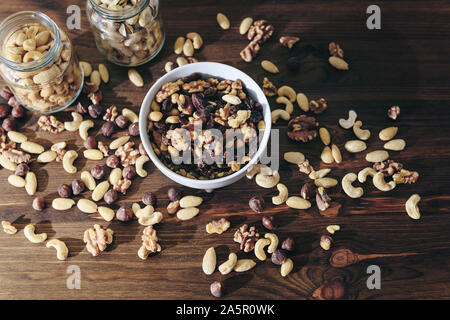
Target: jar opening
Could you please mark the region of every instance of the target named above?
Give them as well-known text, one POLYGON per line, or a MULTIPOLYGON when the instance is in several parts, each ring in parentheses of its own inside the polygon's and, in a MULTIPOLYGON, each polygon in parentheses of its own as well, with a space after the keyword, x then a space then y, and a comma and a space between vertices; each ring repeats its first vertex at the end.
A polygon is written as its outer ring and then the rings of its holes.
POLYGON ((58 27, 54 21, 46 15, 40 12, 30 11, 21 11, 7 17, 0 25, 0 39, 3 39, 3 43, 0 49, 0 61, 9 68, 21 72, 28 72, 41 69, 53 61, 58 55, 61 48, 61 35, 58 27), (28 62, 18 62, 12 61, 4 57, 4 47, 9 37, 18 30, 24 26, 31 24, 37 24, 35 23, 41 24, 48 28, 50 32, 52 32, 54 36, 54 40, 47 52, 38 59, 28 62))
POLYGON ((137 0, 136 4, 131 7, 120 10, 114 10, 103 7, 101 5, 97 4, 96 0, 88 0, 95 12, 104 18, 110 20, 126 20, 132 18, 137 15, 141 13, 143 10, 149 6, 150 0, 137 0))

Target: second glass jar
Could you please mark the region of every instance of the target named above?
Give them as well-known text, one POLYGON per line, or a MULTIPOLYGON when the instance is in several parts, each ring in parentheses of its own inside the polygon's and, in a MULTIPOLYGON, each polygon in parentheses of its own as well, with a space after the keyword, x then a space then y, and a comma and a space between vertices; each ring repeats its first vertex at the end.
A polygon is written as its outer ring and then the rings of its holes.
POLYGON ((105 54, 108 60, 116 64, 123 66, 135 66, 143 64, 154 58, 160 52, 165 40, 165 35, 161 18, 159 12, 159 0, 87 0, 87 14, 95 39, 98 49, 105 54))

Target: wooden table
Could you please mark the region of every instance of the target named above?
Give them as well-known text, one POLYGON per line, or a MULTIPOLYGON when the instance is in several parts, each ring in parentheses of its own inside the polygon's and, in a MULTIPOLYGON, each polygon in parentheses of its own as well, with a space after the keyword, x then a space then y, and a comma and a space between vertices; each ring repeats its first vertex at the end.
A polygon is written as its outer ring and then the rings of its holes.
MULTIPOLYGON (((333 141, 342 149, 344 161, 340 164, 325 165, 318 160, 323 147, 319 139, 307 144, 297 144, 286 139, 286 122, 275 125, 281 130, 280 155, 291 150, 303 152, 316 168, 332 167, 331 176, 341 179, 346 172, 357 172, 368 165, 364 158, 365 153, 351 155, 343 150, 344 141, 354 138, 353 133, 339 127, 337 122, 352 107, 372 134, 368 144, 368 152, 383 147, 377 136, 379 129, 393 124, 386 116, 386 109, 395 104, 401 106, 401 114, 396 124, 399 128, 398 137, 407 140, 407 148, 402 152, 391 152, 393 159, 420 173, 418 183, 411 185, 400 185, 391 192, 377 191, 370 182, 364 185, 365 193, 361 199, 349 199, 338 186, 331 191, 333 202, 343 205, 336 218, 322 217, 315 205, 310 210, 300 211, 270 204, 276 190, 261 189, 254 182, 244 178, 233 185, 210 194, 184 188, 185 194, 198 194, 206 197, 200 215, 191 221, 181 222, 166 213, 167 189, 176 184, 164 176, 152 165, 148 165, 149 177, 135 180, 126 197, 120 197, 119 205, 130 205, 140 199, 145 191, 154 191, 158 197, 158 208, 164 212, 164 221, 156 226, 163 251, 143 262, 137 256, 142 228, 136 221, 129 223, 107 222, 91 218, 74 208, 66 212, 57 212, 50 207, 39 214, 31 208, 32 197, 6 183, 9 171, 1 170, 0 219, 11 221, 20 231, 13 236, 0 232, 0 299, 210 299, 209 284, 216 280, 224 280, 228 290, 225 299, 310 299, 313 291, 328 279, 341 276, 348 285, 348 299, 450 299, 450 230, 448 185, 450 181, 450 97, 448 67, 450 54, 449 35, 450 5, 449 1, 377 1, 381 9, 382 29, 373 31, 366 29, 367 3, 356 1, 211 1, 162 1, 162 11, 167 35, 165 47, 155 60, 137 69, 145 78, 144 88, 135 88, 127 79, 127 69, 107 64, 111 75, 110 83, 102 86, 105 107, 113 104, 138 110, 145 93, 163 73, 164 64, 177 58, 172 49, 175 38, 190 31, 200 32, 204 39, 204 47, 195 55, 199 60, 223 62, 241 69, 260 83, 266 75, 277 85, 289 85, 313 98, 326 97, 329 109, 317 117, 320 125, 329 128, 333 141), (207 248, 215 246, 220 264, 231 252, 237 252, 238 246, 233 240, 233 232, 242 223, 254 224, 264 234, 259 215, 249 210, 248 199, 261 193, 266 201, 266 214, 275 214, 280 226, 276 232, 281 240, 290 235, 296 242, 293 273, 283 279, 278 268, 268 260, 247 273, 205 276, 201 271, 202 256, 207 248), (275 34, 252 63, 247 64, 240 59, 239 52, 249 42, 238 34, 239 23, 246 16, 266 19, 275 26, 275 34), (92 257, 85 249, 82 239, 83 231, 96 222, 115 230, 115 243, 99 257, 92 257), (331 251, 346 247, 360 253, 418 253, 417 255, 369 260, 341 269, 331 267, 328 262, 331 251), (50 238, 59 238, 67 242, 71 256, 64 262, 56 260, 55 251, 42 244, 31 244, 23 235, 23 226, 35 222, 38 232, 47 232, 50 238), (329 41, 336 41, 341 45, 350 64, 350 72, 338 72, 327 63, 329 41), (403 204, 412 193, 420 193, 422 218, 417 221, 409 219, 403 204), (208 235, 205 231, 205 223, 222 217, 229 219, 232 224, 229 231, 221 235, 208 235), (320 248, 319 239, 329 224, 339 224, 342 230, 335 234, 332 249, 327 253, 320 248), (369 290, 366 285, 368 266, 373 264, 381 267, 381 290, 369 290), (81 290, 70 290, 66 288, 67 268, 71 265, 79 266, 81 271, 81 290), (277 43, 280 35, 297 35, 302 41, 290 52, 277 43), (215 20, 216 12, 225 12, 233 24, 229 31, 220 30, 215 20), (278 64, 281 73, 269 75, 258 65, 265 58, 278 64), (300 57, 300 73, 289 73, 285 62, 290 55, 300 57)), ((33 163, 31 167, 38 175, 38 196, 45 196, 48 205, 55 196, 58 185, 71 182, 74 176, 67 174, 57 162, 44 165, 33 163)), ((61 26, 65 25, 66 8, 75 1, 23 1, 2 3, 1 18, 20 10, 36 10, 45 12, 61 26)), ((106 61, 96 49, 85 14, 85 1, 78 1, 83 14, 81 29, 69 32, 80 58, 96 65, 106 61)), ((36 132, 36 114, 20 126, 31 139, 48 146, 57 141, 66 140, 71 148, 83 150, 78 134, 67 132, 58 135, 36 132)), ((281 181, 288 186, 291 194, 298 194, 307 177, 281 159, 281 181)), ((80 159, 75 162, 79 173, 92 167, 94 162, 80 159)), ((70 117, 70 111, 56 114, 62 120, 70 117)))

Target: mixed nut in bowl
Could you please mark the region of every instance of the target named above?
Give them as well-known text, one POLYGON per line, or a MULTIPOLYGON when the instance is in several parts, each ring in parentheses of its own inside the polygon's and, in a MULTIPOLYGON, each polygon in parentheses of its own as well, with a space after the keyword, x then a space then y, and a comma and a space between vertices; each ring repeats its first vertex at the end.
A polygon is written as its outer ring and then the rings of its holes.
POLYGON ((29 109, 41 113, 50 113, 58 111, 70 106, 82 90, 84 78, 72 45, 65 32, 56 25, 54 21, 43 13, 32 11, 22 11, 5 18, 0 26, 0 74, 7 83, 20 103, 29 109))
POLYGON ((271 117, 269 104, 262 90, 254 80, 238 69, 221 63, 199 62, 174 69, 159 79, 149 90, 142 104, 139 119, 140 136, 147 153, 158 169, 173 181, 192 188, 211 190, 232 184, 244 176, 248 168, 255 164, 265 151, 269 139, 271 126, 271 117))

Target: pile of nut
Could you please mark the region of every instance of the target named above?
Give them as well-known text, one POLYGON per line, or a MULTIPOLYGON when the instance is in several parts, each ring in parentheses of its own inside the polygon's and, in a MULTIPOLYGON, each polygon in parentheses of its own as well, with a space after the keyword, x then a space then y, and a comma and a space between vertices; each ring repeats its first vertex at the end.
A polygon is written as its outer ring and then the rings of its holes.
POLYGON ((242 133, 242 139, 238 136, 231 146, 225 148, 235 147, 249 149, 248 144, 251 139, 257 138, 257 130, 264 128, 265 124, 263 119, 262 106, 248 95, 241 80, 219 80, 214 78, 202 79, 200 74, 195 73, 174 82, 167 83, 162 86, 151 106, 151 110, 148 116, 149 123, 147 128, 155 152, 166 165, 170 169, 184 176, 195 179, 213 179, 223 177, 239 170, 243 164, 247 163, 251 159, 247 152, 242 158, 237 158, 237 153, 234 159, 226 164, 221 164, 226 156, 222 142, 227 140, 227 135, 238 132, 242 133), (173 160, 185 152, 192 152, 200 158, 196 164, 175 164, 173 160), (216 141, 210 129, 218 129, 223 135, 223 141, 216 141), (206 164, 203 153, 208 153, 211 158, 220 160, 210 165, 206 164), (194 144, 199 141, 200 145, 194 144), (195 128, 200 127, 201 131, 195 128))
MULTIPOLYGON (((37 71, 25 72, 6 70, 6 64, 1 66, 3 74, 8 74, 8 80, 15 95, 21 103, 40 112, 48 112, 69 103, 78 92, 82 82, 81 70, 72 57, 72 47, 70 41, 64 31, 60 30, 61 40, 61 49, 54 61, 50 64, 37 71)), ((2 48, 2 55, 9 60, 20 63, 25 63, 35 61, 44 56, 52 47, 54 40, 54 36, 48 28, 40 24, 31 24, 21 27, 9 36, 7 41, 2 48)))
MULTIPOLYGON (((164 36, 161 19, 158 16, 157 7, 151 0, 149 5, 138 14, 130 14, 130 18, 126 20, 114 20, 103 17, 98 10, 92 8, 90 2, 88 5, 88 14, 94 32, 94 36, 99 47, 105 52, 108 59, 115 62, 126 65, 137 65, 147 61, 158 52, 164 40, 164 36)), ((133 0, 95 0, 97 6, 113 11, 124 11, 131 10, 141 5, 141 1, 133 0)))

